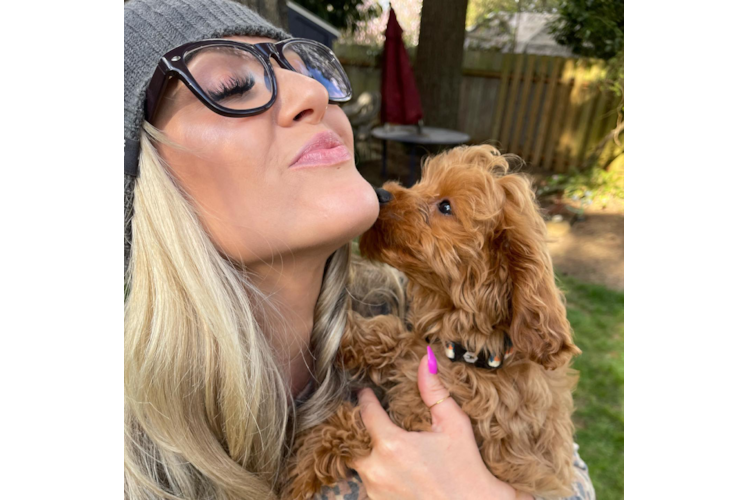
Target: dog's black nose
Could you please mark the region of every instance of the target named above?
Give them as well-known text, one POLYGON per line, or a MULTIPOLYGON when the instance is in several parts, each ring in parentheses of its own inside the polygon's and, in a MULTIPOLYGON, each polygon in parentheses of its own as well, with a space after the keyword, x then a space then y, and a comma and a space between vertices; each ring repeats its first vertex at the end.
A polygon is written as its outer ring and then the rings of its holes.
POLYGON ((375 191, 377 195, 378 199, 380 205, 383 205, 387 203, 393 199, 392 194, 386 190, 382 188, 376 188, 375 191))

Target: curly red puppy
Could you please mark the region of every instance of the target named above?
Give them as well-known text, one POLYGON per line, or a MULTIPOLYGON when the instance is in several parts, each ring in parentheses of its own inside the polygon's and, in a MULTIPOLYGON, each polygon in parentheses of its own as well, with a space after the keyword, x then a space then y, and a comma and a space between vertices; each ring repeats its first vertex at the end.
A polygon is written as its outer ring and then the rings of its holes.
MULTIPOLYGON (((386 390, 384 403, 392 420, 406 430, 430 430, 430 415, 417 389, 417 369, 429 343, 437 355, 441 380, 471 420, 483 460, 494 475, 518 489, 542 497, 563 497, 572 494, 573 462, 572 392, 578 376, 568 365, 580 350, 574 345, 562 295, 556 285, 546 241, 546 230, 527 177, 509 173, 506 159, 491 145, 457 147, 426 160, 421 181, 408 190, 391 181, 382 186, 391 196, 373 227, 360 238, 361 255, 390 265, 407 275, 410 306, 407 317, 411 331, 395 315, 365 318, 351 311, 338 358, 355 378, 367 379, 386 390)), ((372 442, 357 422, 357 408, 347 402, 332 419, 299 439, 288 493, 295 498, 308 498, 322 485, 343 477, 354 458, 368 455, 372 442)))

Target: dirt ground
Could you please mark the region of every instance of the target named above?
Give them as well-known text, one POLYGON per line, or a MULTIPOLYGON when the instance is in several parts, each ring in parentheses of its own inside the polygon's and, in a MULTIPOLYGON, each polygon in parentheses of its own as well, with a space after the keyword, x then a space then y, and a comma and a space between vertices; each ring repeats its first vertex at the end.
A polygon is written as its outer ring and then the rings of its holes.
MULTIPOLYGON (((612 289, 623 291, 624 287, 624 215, 623 206, 610 206, 585 210, 584 219, 570 224, 570 217, 565 216, 563 221, 548 220, 549 244, 556 271, 562 275, 569 275, 582 281, 603 285, 612 289)), ((409 160, 408 151, 398 144, 390 143, 388 150, 387 175, 386 179, 381 177, 382 163, 377 143, 369 150, 364 150, 362 156, 358 158, 357 164, 360 172, 375 187, 381 186, 386 180, 399 180, 403 185, 407 185, 409 160)), ((415 179, 419 179, 420 169, 417 165, 415 179)))
POLYGON ((550 250, 556 271, 563 275, 568 275, 586 282, 604 285, 611 289, 624 291, 624 215, 622 211, 595 210, 585 212, 585 220, 570 225, 568 221, 558 222, 549 221, 548 226, 550 250))

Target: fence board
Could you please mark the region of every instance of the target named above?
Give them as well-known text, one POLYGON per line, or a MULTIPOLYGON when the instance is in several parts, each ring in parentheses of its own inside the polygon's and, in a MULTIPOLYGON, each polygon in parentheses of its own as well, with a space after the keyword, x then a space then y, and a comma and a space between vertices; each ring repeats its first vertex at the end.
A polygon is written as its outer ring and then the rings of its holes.
POLYGON ((607 132, 604 128, 606 122, 609 117, 605 113, 610 108, 613 97, 613 93, 606 89, 601 91, 600 96, 595 110, 590 120, 591 128, 586 150, 584 153, 585 162, 588 155, 592 153, 607 132))
POLYGON ((499 135, 502 131, 501 126, 505 112, 506 95, 508 94, 510 76, 514 61, 519 56, 512 54, 505 54, 502 62, 501 77, 499 89, 499 92, 496 103, 496 110, 494 116, 494 125, 491 136, 496 140, 500 141, 499 135))
POLYGON ((547 138, 546 152, 542 164, 544 168, 553 169, 554 165, 554 156, 556 149, 563 119, 569 99, 571 90, 571 81, 574 74, 575 65, 573 60, 566 60, 564 66, 558 87, 552 116, 550 121, 551 125, 547 138))
POLYGON ((540 56, 538 63, 538 74, 532 96, 528 119, 527 132, 524 137, 521 148, 525 160, 529 162, 535 160, 532 158, 533 144, 533 140, 536 136, 536 127, 543 90, 547 85, 547 81, 549 77, 548 73, 551 66, 551 58, 548 56, 540 56))
POLYGON ((517 110, 517 117, 513 125, 509 129, 508 141, 510 145, 508 150, 514 153, 520 154, 519 147, 519 143, 523 130, 524 120, 526 113, 527 102, 532 84, 532 81, 535 70, 535 64, 536 56, 533 54, 525 55, 525 69, 521 95, 519 99, 519 106, 517 110))
POLYGON ((601 96, 600 87, 596 82, 599 80, 602 68, 599 64, 594 64, 591 68, 586 82, 583 97, 583 102, 578 121, 575 138, 573 144, 570 159, 574 167, 578 169, 582 167, 584 162, 586 150, 592 126, 591 118, 593 110, 601 96))
POLYGON ((581 103, 584 85, 586 78, 587 68, 583 60, 578 60, 576 66, 572 88, 566 110, 562 118, 562 126, 557 144, 556 154, 556 166, 555 171, 560 172, 567 172, 569 169, 569 158, 571 151, 574 134, 581 103))
MULTIPOLYGON (((527 55, 519 54, 515 61, 509 93, 507 97, 507 103, 506 112, 502 119, 502 134, 498 139, 508 148, 510 144, 510 140, 512 133, 512 128, 514 121, 515 111, 517 107, 520 87, 520 77, 523 66, 527 59, 527 55)), ((508 152, 515 153, 510 148, 508 152)))
POLYGON ((539 166, 541 165, 546 138, 550 135, 549 132, 554 105, 559 83, 558 79, 561 72, 562 65, 564 64, 564 59, 560 57, 553 57, 552 62, 551 73, 547 83, 542 112, 540 118, 537 135, 535 142, 535 148, 533 151, 533 162, 539 166))
POLYGON ((485 110, 491 110, 495 108, 495 100, 500 83, 498 79, 494 78, 480 78, 481 84, 480 100, 476 104, 476 108, 472 111, 479 119, 477 127, 473 132, 471 136, 482 142, 494 140, 490 133, 494 121, 492 112, 485 112, 485 110))
MULTIPOLYGON (((487 123, 490 128, 492 121, 490 117, 487 118, 485 113, 477 113, 471 113, 472 119, 471 127, 469 130, 471 137, 478 141, 488 139, 483 123, 487 123)), ((471 91, 474 95, 475 99, 471 101, 472 110, 481 109, 481 103, 485 102, 486 88, 486 82, 490 79, 486 78, 474 78, 471 87, 471 91)))

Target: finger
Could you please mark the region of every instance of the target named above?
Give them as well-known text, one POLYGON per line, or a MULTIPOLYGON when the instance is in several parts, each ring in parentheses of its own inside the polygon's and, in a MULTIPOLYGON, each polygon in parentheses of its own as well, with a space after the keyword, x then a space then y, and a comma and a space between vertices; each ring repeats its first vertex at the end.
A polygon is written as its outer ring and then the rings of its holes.
POLYGON ((467 416, 452 397, 438 376, 438 365, 430 345, 426 348, 431 352, 422 358, 418 370, 418 386, 422 399, 427 406, 431 407, 432 427, 435 432, 445 432, 452 429, 463 429, 467 416), (443 399, 442 403, 434 404, 443 399), (430 362, 428 357, 432 358, 430 362))
POLYGON ((362 420, 374 444, 375 443, 382 440, 391 438, 399 432, 406 432, 391 421, 389 416, 383 408, 373 391, 369 388, 364 388, 358 392, 358 398, 362 420))

